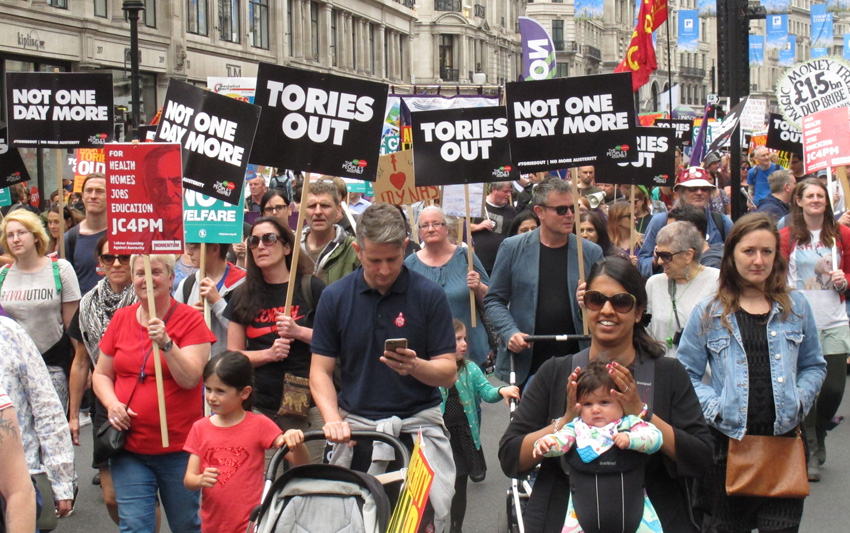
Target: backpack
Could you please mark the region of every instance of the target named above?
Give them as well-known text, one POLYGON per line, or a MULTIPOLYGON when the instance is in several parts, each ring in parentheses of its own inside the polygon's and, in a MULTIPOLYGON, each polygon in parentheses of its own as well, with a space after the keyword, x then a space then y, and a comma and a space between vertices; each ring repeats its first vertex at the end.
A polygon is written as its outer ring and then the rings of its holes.
POLYGON ((710 211, 714 224, 717 228, 720 233, 721 239, 724 243, 726 236, 726 232, 722 214, 716 211, 710 211))
MULTIPOLYGON (((60 298, 60 302, 61 300, 62 284, 58 264, 58 256, 51 256, 53 271, 54 278, 57 294, 60 298)), ((0 290, 10 269, 11 265, 8 264, 3 266, 0 270, 0 290)))

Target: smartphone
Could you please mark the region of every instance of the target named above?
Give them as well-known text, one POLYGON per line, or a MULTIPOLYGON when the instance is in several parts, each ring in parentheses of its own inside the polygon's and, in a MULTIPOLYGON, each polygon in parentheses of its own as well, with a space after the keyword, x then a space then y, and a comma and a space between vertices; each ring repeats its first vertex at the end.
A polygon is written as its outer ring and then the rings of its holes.
POLYGON ((394 339, 386 339, 384 347, 385 351, 395 352, 398 348, 407 349, 407 338, 396 338, 394 339))

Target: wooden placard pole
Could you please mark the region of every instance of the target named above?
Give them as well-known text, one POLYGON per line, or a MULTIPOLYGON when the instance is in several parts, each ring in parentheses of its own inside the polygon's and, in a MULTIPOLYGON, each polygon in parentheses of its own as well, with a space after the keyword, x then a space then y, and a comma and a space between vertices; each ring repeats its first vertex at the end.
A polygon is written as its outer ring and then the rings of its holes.
POLYGON ((836 168, 836 173, 843 192, 844 206, 846 211, 850 211, 850 183, 848 183, 848 179, 846 169, 843 165, 836 168))
POLYGON ((346 201, 341 202, 341 207, 343 211, 344 215, 348 220, 352 229, 356 233, 356 222, 351 211, 349 206, 346 201))
MULTIPOLYGON (((200 281, 206 277, 206 260, 207 250, 206 243, 200 243, 200 251, 199 270, 197 278, 198 287, 200 293, 200 281)), ((209 329, 211 326, 210 307, 209 302, 206 298, 201 298, 203 303, 203 312, 205 323, 209 329)))
POLYGON ((635 200, 635 185, 630 185, 630 219, 631 223, 630 228, 629 253, 629 257, 632 258, 634 257, 634 244, 636 241, 636 230, 635 226, 636 222, 635 215, 635 208, 634 204, 635 200))
POLYGON ((57 153, 57 175, 58 189, 57 187, 59 203, 58 209, 59 221, 58 248, 58 257, 65 259, 65 245, 64 241, 65 223, 64 211, 65 203, 64 197, 63 178, 62 150, 60 149, 56 151, 57 153))
POLYGON ((419 235, 417 222, 414 218, 414 213, 411 205, 406 203, 406 211, 411 228, 411 236, 413 240, 416 244, 420 244, 419 235))
MULTIPOLYGON (((169 444, 168 427, 165 400, 160 349, 158 343, 152 342, 152 349, 154 362, 157 394, 160 422, 162 444, 163 448, 168 448, 169 444)), ((144 254, 144 260, 145 276, 149 318, 157 316, 156 304, 153 290, 153 286, 150 255, 144 254)))
MULTIPOLYGON (((472 272, 474 267, 473 258, 474 252, 471 231, 471 221, 469 199, 469 185, 464 183, 465 207, 465 215, 467 246, 468 272, 472 272)), ((476 304, 475 292, 471 289, 469 290, 470 302, 470 327, 473 328, 477 327, 476 304)), ((460 243, 460 238, 458 242, 460 243)))
POLYGON ((300 255, 301 247, 300 243, 303 231, 304 221, 309 192, 310 184, 309 173, 306 173, 302 188, 301 200, 295 232, 290 271, 284 311, 285 316, 291 316, 291 307, 296 283, 297 267, 300 255))
MULTIPOLYGON (((580 218, 578 206, 578 199, 579 197, 577 185, 577 167, 571 168, 571 186, 574 203, 573 207, 574 211, 575 225, 580 224, 580 218)), ((583 254, 583 244, 580 232, 576 234, 578 262, 579 276, 578 284, 581 285, 585 280, 585 276, 583 254)), ((587 335, 589 331, 588 322, 586 313, 582 314, 583 328, 583 335, 587 335)))
MULTIPOLYGON (((828 201, 830 202, 830 206, 834 209, 834 197, 832 171, 832 166, 827 166, 827 183, 828 201)), ((837 241, 834 240, 831 251, 832 259, 832 270, 839 270, 838 251, 837 241)))

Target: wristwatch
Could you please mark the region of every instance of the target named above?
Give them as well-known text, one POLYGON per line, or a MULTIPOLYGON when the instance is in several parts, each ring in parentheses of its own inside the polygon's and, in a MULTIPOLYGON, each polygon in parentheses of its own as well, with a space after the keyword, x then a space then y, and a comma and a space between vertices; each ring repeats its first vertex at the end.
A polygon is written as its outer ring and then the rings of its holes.
POLYGON ((174 344, 172 339, 169 339, 169 341, 163 345, 160 346, 160 351, 165 352, 169 351, 173 348, 174 344))

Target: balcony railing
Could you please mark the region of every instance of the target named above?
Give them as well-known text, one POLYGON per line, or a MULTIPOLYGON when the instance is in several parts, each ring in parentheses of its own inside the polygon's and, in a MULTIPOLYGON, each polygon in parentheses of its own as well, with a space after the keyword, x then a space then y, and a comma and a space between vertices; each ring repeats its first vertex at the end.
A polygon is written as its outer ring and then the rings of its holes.
POLYGON ((693 77, 704 78, 706 74, 706 70, 702 68, 690 67, 680 67, 679 70, 680 75, 693 77))
POLYGON ((440 67, 440 77, 444 82, 453 81, 459 81, 459 69, 455 69, 444 67, 440 67))
POLYGON ((570 52, 574 53, 578 51, 578 44, 574 41, 554 40, 555 51, 561 51, 570 52))
POLYGON ((589 45, 584 45, 584 54, 588 57, 596 60, 601 61, 602 57, 602 53, 599 49, 589 45))
POLYGON ((461 12, 461 0, 435 0, 434 7, 435 11, 444 11, 461 12))

